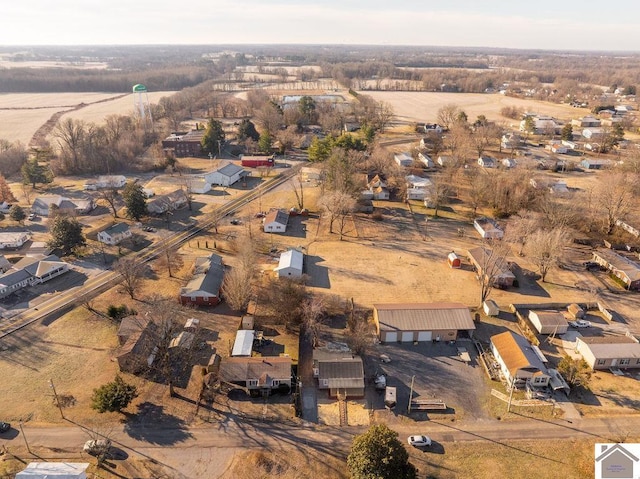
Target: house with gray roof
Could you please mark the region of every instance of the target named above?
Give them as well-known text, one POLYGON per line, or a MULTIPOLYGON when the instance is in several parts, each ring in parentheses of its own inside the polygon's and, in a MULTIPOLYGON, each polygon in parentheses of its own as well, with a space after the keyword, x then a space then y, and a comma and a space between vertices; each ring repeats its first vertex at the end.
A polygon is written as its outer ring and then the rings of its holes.
POLYGON ((36 198, 32 204, 31 211, 34 213, 47 218, 51 213, 52 208, 56 209, 60 212, 71 214, 75 214, 82 215, 87 214, 95 208, 95 203, 91 198, 79 199, 73 199, 61 196, 62 195, 43 195, 36 198))
POLYGON ((187 205, 188 203, 188 198, 185 192, 181 189, 176 190, 167 194, 157 196, 151 201, 147 203, 147 209, 150 214, 158 215, 177 210, 187 205))
POLYGON ((132 233, 130 229, 128 224, 124 223, 116 223, 101 231, 97 235, 97 239, 101 242, 108 245, 116 245, 126 239, 131 237, 132 233))
POLYGON ((8 296, 27 287, 43 283, 52 279, 68 271, 68 264, 53 254, 48 256, 38 255, 33 257, 29 256, 24 258, 18 262, 4 274, 0 276, 0 299, 8 296))
POLYGON ((313 366, 314 376, 318 382, 318 389, 323 390, 327 390, 329 397, 335 398, 339 395, 349 398, 363 398, 365 393, 364 371, 362 358, 349 353, 316 349, 313 355, 313 366))
POLYGON ((280 233, 286 232, 287 227, 289 218, 289 213, 283 210, 277 209, 271 209, 263 219, 263 228, 265 232, 271 233, 275 232, 280 233))
POLYGON ((374 320, 377 334, 381 342, 402 342, 451 341, 455 340, 461 335, 471 337, 476 328, 468 307, 459 303, 387 303, 387 304, 373 304, 374 320))
POLYGON ((589 365, 592 370, 603 370, 612 368, 627 369, 636 369, 640 368, 640 344, 636 338, 630 334, 624 336, 620 335, 594 336, 592 337, 577 337, 576 342, 575 351, 579 353, 589 365))
POLYGON ((285 252, 281 253, 278 266, 274 270, 278 275, 278 277, 293 277, 297 278, 302 276, 303 272, 304 254, 298 250, 292 249, 285 252))
POLYGON ((262 357, 237 357, 223 358, 220 364, 219 377, 221 382, 237 385, 247 389, 250 394, 257 394, 268 395, 274 390, 291 390, 292 368, 292 359, 289 357, 278 357, 264 356, 262 357))
POLYGON ((222 262, 222 258, 217 254, 213 254, 204 261, 196 261, 195 273, 189 282, 180 290, 179 299, 180 303, 184 305, 203 306, 215 306, 221 302, 220 294, 224 277, 224 266, 222 262))
POLYGON ((629 290, 640 290, 640 264, 623 255, 617 253, 611 249, 600 248, 593 252, 593 261, 607 269, 624 283, 629 290))

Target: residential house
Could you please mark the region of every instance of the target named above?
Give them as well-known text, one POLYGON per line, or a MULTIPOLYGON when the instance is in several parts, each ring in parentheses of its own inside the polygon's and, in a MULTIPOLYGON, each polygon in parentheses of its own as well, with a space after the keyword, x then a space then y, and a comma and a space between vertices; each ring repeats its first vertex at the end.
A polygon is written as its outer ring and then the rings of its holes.
POLYGON ((633 226, 623 221, 618 219, 615 223, 617 227, 618 226, 637 238, 639 238, 640 236, 640 230, 639 230, 633 226))
POLYGON ((120 322, 117 333, 118 341, 121 346, 125 344, 131 336, 138 333, 146 328, 151 320, 150 318, 143 316, 125 316, 120 322))
POLYGON ((324 176, 323 172, 320 168, 306 167, 302 167, 300 171, 303 181, 315 181, 317 182, 322 180, 324 176))
POLYGON ((275 390, 281 390, 290 391, 292 378, 292 361, 290 357, 274 357, 264 356, 262 357, 237 357, 223 358, 220 364, 219 377, 222 382, 240 386, 247 389, 252 394, 260 394, 264 396, 268 395, 275 390))
POLYGON ((86 471, 90 464, 86 463, 58 462, 31 462, 21 471, 15 475, 15 479, 87 479, 86 471))
POLYGON ((640 290, 640 264, 634 261, 629 258, 609 249, 600 248, 593 252, 593 261, 604 267, 623 282, 628 290, 640 290))
POLYGON ((30 238, 30 232, 0 232, 0 249, 17 249, 22 247, 30 238))
POLYGON ((585 169, 592 170, 597 170, 606 168, 612 165, 612 161, 605 159, 590 159, 586 158, 580 162, 580 166, 585 169))
POLYGON ((125 186, 126 182, 126 177, 122 175, 106 175, 104 176, 99 176, 95 184, 97 188, 121 188, 125 186))
POLYGON ((27 287, 43 283, 63 274, 68 271, 68 264, 53 254, 48 256, 40 255, 35 256, 28 256, 19 261, 10 269, 0 277, 0 298, 3 298, 27 287))
POLYGON ((97 239, 101 242, 108 245, 116 245, 126 239, 131 237, 132 233, 130 228, 128 224, 124 223, 116 223, 111 226, 101 231, 97 235, 97 239))
POLYGON ((435 164, 431 157, 425 153, 419 151, 418 156, 418 161, 422 163, 427 168, 431 168, 435 167, 435 164))
POLYGON ((539 334, 549 334, 558 335, 566 333, 568 329, 568 322, 563 313, 558 311, 546 310, 530 310, 528 315, 529 319, 539 334))
POLYGON ((186 206, 188 203, 188 198, 183 189, 178 189, 172 192, 162 195, 157 195, 154 199, 147 203, 147 209, 150 214, 159 215, 169 212, 174 211, 186 206))
POLYGON ((513 168, 517 166, 517 162, 516 159, 512 158, 507 158, 502 160, 501 161, 502 165, 507 168, 513 168))
POLYGON ((4 255, 0 255, 0 273, 4 273, 10 269, 12 267, 12 263, 9 261, 7 259, 4 255))
POLYGON ((286 232, 287 227, 289 218, 289 213, 283 210, 277 209, 271 209, 263 219, 263 226, 264 232, 273 233, 281 233, 286 232))
POLYGON ((599 127, 601 126, 601 120, 598 119, 592 116, 585 116, 580 118, 571 120, 571 125, 574 127, 584 128, 599 127))
POLYGON ((514 149, 519 148, 524 143, 520 134, 514 132, 510 132, 503 135, 501 139, 501 147, 504 149, 514 149))
POLYGON ((577 337, 576 342, 575 351, 578 352, 589 365, 592 370, 604 370, 612 368, 627 369, 636 369, 640 368, 640 345, 635 337, 629 334, 624 336, 620 335, 597 336, 587 337, 577 337))
POLYGON ((477 161, 479 166, 483 167, 484 168, 492 168, 496 167, 496 160, 493 158, 485 156, 480 156, 477 161))
POLYGON ((581 134, 585 139, 595 141, 603 139, 607 134, 605 129, 601 127, 594 127, 588 128, 583 129, 581 134))
POLYGON ((559 180, 549 185, 549 190, 551 194, 559 196, 567 196, 570 192, 569 188, 567 186, 566 182, 563 180, 559 180))
POLYGON ((346 398, 363 398, 365 393, 364 369, 362 358, 348 353, 339 352, 322 349, 316 349, 313 353, 313 367, 314 377, 318 380, 318 390, 328 390, 329 397, 334 398, 339 395, 346 398))
POLYGON ((478 232, 483 239, 499 239, 503 238, 504 232, 495 220, 485 217, 481 217, 474 220, 474 227, 478 232))
POLYGON ((375 175, 367 184, 367 189, 361 193, 361 197, 364 199, 385 200, 389 200, 390 194, 386 183, 379 175, 375 175))
POLYGON ((394 160, 399 166, 404 167, 409 167, 413 165, 414 160, 410 153, 406 152, 401 152, 403 153, 398 153, 394 154, 394 160))
POLYGON ((303 274, 304 254, 297 250, 291 249, 282 253, 281 253, 278 266, 273 270, 277 272, 278 277, 300 278, 303 274))
POLYGON ((405 342, 450 341, 455 340, 461 335, 472 337, 475 326, 468 308, 464 305, 459 303, 389 303, 387 304, 374 304, 374 320, 376 327, 376 332, 381 342, 405 342))
POLYGON ((544 387, 548 385, 551 377, 548 373, 542 353, 525 338, 511 331, 507 331, 490 337, 491 350, 496 360, 500 366, 501 371, 508 385, 519 386, 524 386, 527 382, 533 386, 538 387, 544 387))
POLYGON ((215 185, 228 187, 234 184, 246 175, 246 171, 241 167, 233 163, 228 163, 214 171, 205 174, 206 181, 212 185, 215 185))
POLYGON ((203 137, 206 131, 205 129, 197 129, 186 132, 175 132, 173 133, 162 141, 162 146, 164 150, 173 154, 176 158, 193 157, 199 157, 204 155, 201 143, 203 137))
POLYGON ((430 195, 433 184, 431 180, 427 178, 420 177, 413 175, 409 175, 405 177, 407 189, 407 199, 412 200, 424 200, 430 195))
POLYGON ((557 140, 551 140, 545 148, 545 149, 549 150, 553 153, 558 154, 566 154, 568 151, 568 147, 561 142, 563 141, 557 140))
POLYGON ((85 199, 72 199, 64 197, 60 195, 44 195, 36 198, 32 204, 31 211, 34 213, 44 217, 48 217, 52 208, 57 208, 58 212, 82 215, 89 213, 95 208, 95 204, 93 200, 89 198, 85 199))
MULTIPOLYGON (((537 115, 539 116, 532 116, 533 121, 534 129, 533 133, 538 135, 551 133, 556 134, 560 134, 562 129, 563 125, 555 119, 551 117, 537 115)), ((520 123, 519 131, 523 132, 527 131, 527 120, 523 119, 520 123)))
POLYGON ((479 276, 487 280, 487 274, 493 275, 493 286, 501 288, 513 287, 516 278, 509 268, 509 263, 503 259, 492 257, 493 253, 489 248, 482 247, 478 247, 467 251, 467 256, 469 261, 472 265, 479 276), (483 271, 485 268, 492 269, 488 272, 483 271))
POLYGON ((127 323, 127 330, 123 329, 118 331, 119 340, 122 345, 116 352, 116 360, 119 366, 120 370, 132 374, 137 374, 143 372, 152 365, 155 358, 155 349, 157 348, 161 335, 157 324, 148 318, 132 318, 127 323))
POLYGON ((179 298, 180 303, 184 305, 203 306, 215 306, 221 302, 221 292, 224 276, 224 266, 222 262, 222 258, 217 254, 213 254, 207 258, 199 258, 196 262, 194 274, 191 279, 184 287, 180 289, 179 298))
POLYGON ((437 124, 431 123, 425 123, 423 129, 424 127, 424 132, 427 133, 434 132, 432 133, 442 134, 445 130, 445 128, 437 124))

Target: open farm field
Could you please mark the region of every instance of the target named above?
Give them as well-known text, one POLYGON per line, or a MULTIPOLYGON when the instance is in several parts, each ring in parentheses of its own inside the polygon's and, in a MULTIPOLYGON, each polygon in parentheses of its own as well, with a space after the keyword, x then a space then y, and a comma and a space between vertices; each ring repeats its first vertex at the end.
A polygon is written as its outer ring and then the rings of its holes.
POLYGON ((549 115, 562 119, 582 116, 589 113, 589 109, 576 108, 566 105, 508 97, 498 94, 477 94, 426 92, 397 92, 375 91, 362 91, 361 93, 369 96, 376 100, 388 103, 394 108, 397 118, 402 121, 411 122, 415 121, 428 122, 436 122, 438 111, 442 106, 449 104, 455 104, 465 111, 472 122, 478 115, 484 115, 490 120, 517 124, 517 121, 503 117, 500 113, 501 109, 507 106, 521 108, 528 112, 549 115))
MULTIPOLYGON (((76 109, 69 113, 70 117, 89 122, 102 123, 105 117, 114 114, 131 114, 133 110, 133 95, 129 94, 123 97, 120 93, 97 93, 80 92, 76 93, 39 93, 35 94, 23 93, 0 94, 0 139, 5 139, 11 142, 19 141, 24 144, 28 144, 35 132, 55 114, 62 111, 76 109)), ((149 97, 149 103, 157 103, 160 98, 171 95, 175 92, 150 92, 149 97)))

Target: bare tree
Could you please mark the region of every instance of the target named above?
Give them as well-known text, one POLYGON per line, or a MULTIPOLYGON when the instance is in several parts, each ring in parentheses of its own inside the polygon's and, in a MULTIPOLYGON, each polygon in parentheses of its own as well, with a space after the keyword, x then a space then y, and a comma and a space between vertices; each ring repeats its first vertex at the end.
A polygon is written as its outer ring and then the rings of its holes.
POLYGON ((252 295, 251 286, 251 276, 244 270, 240 267, 236 267, 225 273, 222 289, 226 303, 227 303, 233 311, 245 311, 248 305, 252 295))
POLYGON ((134 300, 145 274, 145 265, 136 258, 130 257, 122 257, 114 263, 113 270, 121 275, 123 288, 129 295, 134 300))
POLYGON ((471 208, 471 217, 476 218, 478 208, 485 204, 487 200, 489 189, 489 180, 486 173, 478 168, 468 168, 459 170, 462 174, 464 180, 467 185, 467 189, 469 200, 469 205, 471 208))
POLYGON ((440 125, 446 129, 450 129, 456 121, 461 111, 459 107, 455 104, 446 104, 439 109, 437 113, 437 120, 440 125))
POLYGON ((261 128, 269 133, 271 137, 275 137, 283 123, 283 117, 279 109, 272 103, 267 103, 257 112, 256 121, 261 128))
POLYGON ((284 277, 282 278, 271 278, 268 285, 260 290, 261 296, 261 304, 265 305, 273 314, 279 316, 288 330, 299 325, 302 320, 302 306, 307 296, 307 292, 305 284, 306 278, 294 278, 284 277))
POLYGON ((162 248, 161 254, 159 259, 161 266, 166 268, 169 277, 173 279, 175 271, 183 266, 183 260, 182 255, 180 255, 176 247, 171 247, 167 245, 162 248))
POLYGON ((447 202, 451 191, 450 184, 447 178, 443 175, 434 175, 432 178, 432 184, 426 195, 428 207, 435 209, 433 217, 437 218, 439 209, 447 202))
POLYGON ((113 218, 118 218, 117 209, 117 203, 120 197, 118 190, 115 186, 108 186, 100 190, 99 195, 99 199, 103 200, 109 207, 112 211, 113 218))
POLYGON ((540 227, 540 222, 539 215, 533 212, 526 210, 522 210, 514 217, 512 217, 506 231, 505 240, 519 245, 518 255, 523 257, 525 247, 532 233, 540 227))
POLYGON ((527 242, 527 250, 530 261, 536 265, 541 275, 542 282, 545 282, 548 271, 558 264, 559 259, 562 257, 563 251, 567 244, 569 239, 568 231, 562 228, 547 230, 539 229, 531 234, 527 242))
POLYGON ((637 178, 633 175, 613 171, 607 172, 601 176, 600 181, 596 187, 595 194, 603 218, 605 232, 608 236, 612 233, 616 220, 621 219, 630 211, 633 204, 634 196, 634 190, 637 184, 637 178))
POLYGON ((343 238, 346 217, 354 211, 356 204, 355 200, 352 196, 342 192, 333 191, 320 198, 319 203, 329 215, 329 219, 330 233, 334 233, 333 228, 334 223, 338 218, 340 221, 340 240, 344 239, 343 238))
POLYGON ((487 240, 484 245, 473 250, 474 254, 476 272, 480 287, 480 304, 482 304, 489 296, 493 287, 497 284, 499 277, 504 271, 508 269, 508 265, 506 260, 509 250, 507 243, 499 240, 487 240))
POLYGON ((325 315, 325 305, 323 300, 319 295, 315 295, 303 301, 302 308, 302 328, 311 340, 313 348, 317 347, 321 329, 325 315))
POLYGON ((373 343, 373 329, 371 323, 366 315, 356 311, 353 311, 347 323, 348 330, 346 334, 347 342, 352 351, 356 354, 361 356, 364 355, 373 343))
POLYGON ((297 174, 292 178, 291 183, 293 187, 294 193, 296 197, 298 207, 301 211, 304 207, 304 182, 302 178, 302 170, 299 170, 297 174))

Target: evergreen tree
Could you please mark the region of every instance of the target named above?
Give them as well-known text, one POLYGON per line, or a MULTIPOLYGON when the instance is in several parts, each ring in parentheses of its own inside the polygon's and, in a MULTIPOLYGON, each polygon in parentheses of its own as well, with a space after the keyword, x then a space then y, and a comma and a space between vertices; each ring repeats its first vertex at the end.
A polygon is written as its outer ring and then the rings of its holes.
POLYGON ((220 145, 219 141, 223 142, 225 138, 225 134, 221 122, 217 120, 210 119, 207 125, 205 133, 201 141, 201 145, 204 152, 208 154, 215 155, 220 154, 220 145))
POLYGON ((119 412, 126 408, 138 395, 136 386, 127 383, 117 374, 113 382, 105 384, 94 390, 92 398, 92 408, 96 410, 100 413, 109 412, 119 412))
POLYGON ((272 138, 268 131, 265 130, 260 136, 260 138, 258 142, 258 146, 259 150, 263 153, 270 153, 272 148, 272 142, 273 144, 272 138))
POLYGON ((125 205, 127 216, 135 221, 139 221, 142 217, 147 215, 147 207, 145 194, 141 185, 133 182, 130 182, 126 184, 122 194, 125 205))
POLYGON ((238 128, 238 140, 243 141, 249 138, 255 141, 259 141, 260 135, 256 129, 254 124, 249 119, 245 119, 241 121, 241 122, 238 128))
POLYGON ((21 206, 17 205, 14 205, 10 208, 9 213, 9 217, 14 221, 21 223, 25 220, 27 216, 24 210, 21 206))
POLYGON ((370 427, 368 431, 355 437, 350 453, 347 459, 347 465, 352 479, 416 479, 416 469, 409 461, 409 455, 402 443, 398 439, 398 433, 390 429, 383 423, 370 427))
POLYGON ((21 170, 24 184, 32 184, 33 188, 35 188, 37 183, 47 184, 53 182, 53 174, 49 168, 39 163, 37 158, 32 158, 23 164, 21 170))
POLYGON ((573 139, 573 129, 571 123, 568 123, 562 128, 561 133, 561 139, 567 141, 572 141, 573 139))
POLYGON ((86 241, 82 231, 82 226, 76 219, 59 213, 54 219, 50 230, 51 238, 47 245, 53 249, 59 248, 63 250, 65 254, 69 254, 79 247, 86 245, 86 241))

